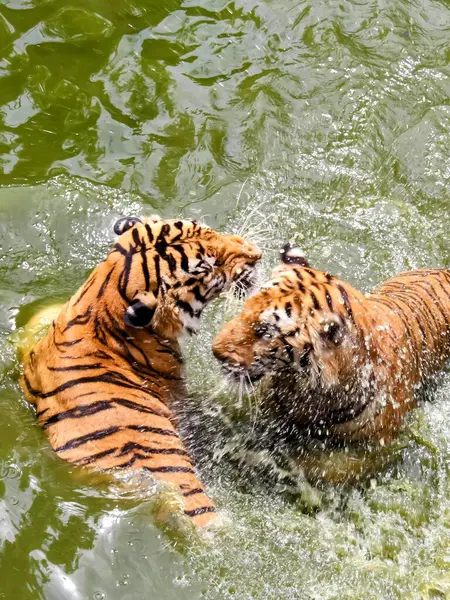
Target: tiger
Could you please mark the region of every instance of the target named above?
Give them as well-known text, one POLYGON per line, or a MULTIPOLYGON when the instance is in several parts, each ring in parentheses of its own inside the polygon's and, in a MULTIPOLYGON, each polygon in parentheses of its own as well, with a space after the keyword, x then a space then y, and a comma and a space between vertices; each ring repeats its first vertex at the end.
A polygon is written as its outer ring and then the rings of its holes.
POLYGON ((394 440, 407 413, 417 405, 419 388, 443 367, 450 354, 450 270, 419 270, 401 273, 389 279, 367 294, 327 272, 312 268, 298 247, 287 245, 281 250, 281 262, 274 270, 269 281, 246 301, 241 312, 221 329, 213 341, 213 353, 231 380, 256 382, 261 379, 262 409, 291 426, 298 438, 341 447, 371 445, 378 448, 394 440))
POLYGON ((224 291, 234 287, 240 293, 250 286, 261 254, 257 246, 238 236, 221 234, 193 220, 165 220, 155 216, 150 218, 124 217, 115 223, 114 232, 118 237, 106 257, 62 308, 43 337, 23 358, 21 385, 27 400, 35 406, 38 421, 45 432, 55 453, 62 459, 75 465, 115 472, 142 470, 177 489, 182 499, 184 513, 195 526, 203 527, 216 519, 217 513, 195 470, 195 466, 179 434, 172 404, 174 400, 181 401, 186 393, 179 339, 183 333, 197 333, 202 312, 209 303, 224 291))

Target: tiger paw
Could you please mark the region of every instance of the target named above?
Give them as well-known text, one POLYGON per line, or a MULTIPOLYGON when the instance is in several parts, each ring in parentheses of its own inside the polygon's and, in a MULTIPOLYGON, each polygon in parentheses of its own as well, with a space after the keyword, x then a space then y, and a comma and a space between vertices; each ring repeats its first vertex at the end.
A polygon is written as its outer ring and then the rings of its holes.
POLYGON ((195 527, 191 520, 185 515, 183 498, 175 488, 168 485, 160 486, 160 489, 153 495, 151 505, 151 511, 157 525, 162 528, 171 531, 175 531, 189 535, 195 531, 195 527))

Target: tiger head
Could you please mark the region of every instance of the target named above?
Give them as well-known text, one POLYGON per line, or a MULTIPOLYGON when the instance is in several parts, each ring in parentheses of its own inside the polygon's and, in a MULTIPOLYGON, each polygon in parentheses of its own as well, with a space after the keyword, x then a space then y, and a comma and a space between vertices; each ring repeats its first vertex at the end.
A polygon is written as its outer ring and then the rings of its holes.
MULTIPOLYGON (((129 217, 118 220, 113 229, 119 237, 101 267, 101 286, 97 295, 97 305, 103 302, 117 323, 122 317, 126 326, 134 328, 151 328, 168 337, 176 336, 183 330, 193 333, 197 330, 200 316, 206 305, 221 293, 234 285, 236 290, 246 289, 251 285, 256 264, 262 256, 259 248, 238 236, 221 234, 192 220, 164 220, 158 217, 143 219, 129 217)), ((83 293, 82 287, 78 296, 74 298, 74 304, 83 293)))
POLYGON ((255 294, 248 299, 241 313, 222 328, 213 343, 213 352, 230 378, 244 382, 247 378, 254 382, 269 374, 290 370, 312 387, 327 389, 344 385, 355 371, 355 362, 366 360, 364 339, 356 322, 361 312, 360 308, 365 299, 364 295, 330 274, 310 268, 300 249, 286 246, 281 253, 281 264, 273 271, 271 279, 255 294))

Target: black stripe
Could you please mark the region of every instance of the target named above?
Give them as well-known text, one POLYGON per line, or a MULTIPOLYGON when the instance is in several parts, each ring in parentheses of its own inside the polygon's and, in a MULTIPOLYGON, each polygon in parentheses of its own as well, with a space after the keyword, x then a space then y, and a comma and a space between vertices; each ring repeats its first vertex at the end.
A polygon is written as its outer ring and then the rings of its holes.
POLYGON ((161 257, 166 261, 169 267, 170 274, 173 276, 175 273, 177 267, 177 263, 175 258, 174 258, 172 254, 168 254, 166 251, 166 246, 164 246, 161 250, 160 252, 158 248, 157 249, 161 257))
POLYGON ((145 458, 144 456, 137 455, 133 455, 128 461, 114 465, 107 470, 122 469, 129 467, 131 467, 136 461, 140 459, 145 458))
POLYGON ((194 317, 194 311, 190 304, 180 299, 176 299, 176 305, 182 310, 188 314, 192 317, 194 317))
POLYGON ((97 273, 94 273, 83 286, 83 290, 82 292, 76 301, 72 306, 76 306, 82 299, 88 291, 91 288, 95 281, 97 273))
POLYGON ((82 404, 72 409, 55 414, 44 421, 41 426, 45 429, 58 422, 68 419, 76 419, 92 415, 112 408, 110 401, 98 401, 90 404, 82 404))
MULTIPOLYGON (((172 249, 177 251, 180 255, 181 261, 180 259, 181 268, 187 273, 189 273, 189 263, 187 255, 182 245, 171 245, 172 249)), ((174 241, 176 240, 172 240, 172 242, 174 241)))
POLYGON ((329 309, 332 312, 336 311, 335 310, 333 304, 332 298, 328 290, 329 289, 326 289, 325 294, 326 301, 329 309))
MULTIPOLYGON (((130 340, 124 339, 125 333, 121 336, 117 330, 116 326, 113 323, 113 328, 109 327, 105 322, 104 327, 105 331, 110 335, 112 339, 116 341, 121 350, 120 354, 123 359, 130 365, 131 369, 135 370, 136 357, 131 352, 129 347, 136 349, 141 356, 147 369, 151 369, 151 367, 149 359, 145 352, 130 340)), ((104 340, 100 340, 104 345, 109 346, 110 342, 105 338, 104 340)))
POLYGON ((107 450, 106 450, 83 458, 71 461, 74 464, 81 465, 79 466, 84 466, 92 463, 104 457, 114 453, 116 450, 116 448, 112 448, 107 450))
POLYGON ((165 417, 165 415, 159 411, 146 406, 128 399, 120 398, 112 398, 111 401, 118 405, 122 406, 128 409, 143 413, 157 415, 155 416, 165 417))
POLYGON ((160 233, 155 243, 155 247, 157 245, 167 245, 167 240, 166 242, 165 236, 169 235, 170 231, 170 226, 167 222, 161 226, 161 228, 160 233))
MULTIPOLYGON (((401 273, 395 276, 395 279, 410 277, 416 278, 419 277, 427 277, 430 275, 436 274, 440 272, 440 270, 436 269, 433 269, 429 270, 421 270, 411 271, 403 273, 401 273)), ((390 280, 388 280, 382 284, 380 285, 389 284, 390 280)))
MULTIPOLYGON (((113 357, 104 351, 102 350, 97 350, 97 351, 89 353, 85 355, 86 357, 91 356, 102 359, 109 360, 113 360, 113 357)), ((68 358, 66 357, 65 357, 63 358, 68 358)))
MULTIPOLYGON (((397 315, 401 321, 407 334, 412 342, 416 339, 402 308, 398 306, 398 305, 393 298, 382 298, 376 297, 370 299, 385 305, 397 315), (394 309, 391 305, 394 304, 394 309)), ((419 350, 416 343, 410 344, 410 348, 416 362, 416 365, 420 365, 419 350)), ((421 326, 420 322, 417 320, 418 327, 422 336, 422 343, 427 344, 427 337, 421 326)), ((414 312, 410 306, 402 299, 398 299, 398 301, 403 302, 414 315, 414 312)))
POLYGON ((337 284, 337 287, 341 295, 348 315, 350 319, 354 322, 356 322, 355 321, 348 294, 347 293, 347 292, 341 284, 337 284))
POLYGON ((99 290, 97 295, 97 299, 100 299, 103 295, 112 275, 113 272, 115 268, 114 264, 106 276, 99 290))
POLYGON ((182 492, 183 497, 187 497, 199 494, 204 493, 204 490, 201 488, 195 488, 186 492, 182 492))
MULTIPOLYGON (((50 371, 62 372, 75 371, 80 371, 94 369, 105 368, 101 363, 94 363, 96 364, 84 365, 76 365, 65 367, 46 367, 50 371)), ((70 358, 65 356, 64 359, 70 358)), ((77 357, 72 357, 75 358, 77 357)))
POLYGON ((313 308, 316 310, 320 310, 321 308, 321 307, 317 298, 315 294, 311 291, 310 290, 310 295, 312 299, 313 304, 313 308))
POLYGON ((76 400, 80 398, 89 396, 96 395, 100 394, 102 392, 96 391, 94 392, 89 392, 83 393, 76 395, 74 399, 76 400))
POLYGON ((190 460, 189 454, 185 450, 177 448, 161 448, 148 446, 133 442, 126 442, 121 449, 120 454, 117 456, 122 456, 132 451, 137 450, 150 454, 171 455, 177 455, 185 457, 190 460))
POLYGON ((132 264, 133 259, 133 255, 131 253, 127 253, 123 269, 119 277, 119 292, 122 298, 128 302, 129 302, 128 296, 127 296, 126 292, 129 280, 130 272, 132 264))
POLYGON ((153 473, 190 473, 195 475, 195 471, 190 467, 178 466, 170 466, 150 467, 144 466, 143 469, 153 473))
POLYGON ((128 409, 148 414, 165 417, 161 412, 128 399, 118 398, 111 398, 107 400, 96 401, 90 404, 82 404, 77 406, 72 409, 54 415, 45 421, 41 426, 45 429, 57 422, 67 419, 76 419, 91 415, 105 410, 112 409, 114 405, 122 406, 128 409))
POLYGON ((129 425, 124 428, 129 430, 133 430, 142 433, 152 433, 164 436, 179 437, 177 433, 173 430, 164 429, 160 428, 142 425, 129 425))
POLYGON ((145 290, 147 293, 150 289, 150 277, 149 272, 145 245, 144 244, 141 246, 142 268, 142 269, 144 277, 145 286, 145 290))
MULTIPOLYGON (((425 325, 427 330, 429 330, 428 322, 425 319, 425 323, 421 323, 420 317, 423 316, 423 306, 419 299, 406 292, 401 293, 399 292, 395 292, 390 294, 389 298, 392 304, 393 302, 397 308, 396 314, 400 317, 409 334, 410 332, 409 325, 398 311, 398 304, 395 302, 401 302, 413 313, 413 317, 420 331, 423 338, 423 343, 428 344, 428 338, 422 325, 425 325), (419 303, 416 301, 419 300, 419 303)), ((430 331, 432 338, 434 332, 430 331)))
POLYGON ((62 333, 64 333, 69 329, 74 326, 82 325, 86 325, 90 318, 92 309, 90 305, 85 312, 81 314, 78 315, 69 321, 66 326, 62 331, 62 333))
POLYGON ((290 301, 286 302, 285 309, 286 315, 289 317, 287 318, 291 318, 292 314, 292 305, 290 301))
POLYGON ((151 228, 149 224, 145 224, 145 228, 148 236, 149 242, 152 243, 154 239, 154 236, 151 228))
POLYGON ((141 240, 139 236, 139 232, 138 232, 137 228, 136 228, 132 230, 132 235, 134 243, 135 243, 136 249, 142 244, 141 240))
POLYGON ((128 254, 127 250, 119 243, 115 243, 112 251, 116 251, 123 255, 123 256, 127 256, 128 254))
MULTIPOLYGON (((431 282, 425 281, 427 282, 417 282, 416 285, 430 297, 432 302, 436 306, 436 310, 438 314, 442 314, 442 309, 440 301, 437 297, 436 291, 432 286, 431 282), (424 285, 428 285, 436 296, 433 295, 424 285)), ((436 327, 436 331, 440 331, 440 325, 436 321, 436 317, 435 313, 424 304, 423 307, 429 314, 436 327)), ((446 319, 443 320, 446 321, 446 319)))
POLYGON ((95 339, 99 341, 102 345, 107 345, 105 332, 103 327, 97 314, 94 318, 94 324, 93 322, 94 330, 94 335, 95 339))
POLYGON ((116 426, 101 430, 95 431, 83 436, 77 437, 70 440, 62 446, 55 448, 55 452, 62 452, 71 449, 77 448, 89 442, 98 440, 103 439, 116 433, 122 429, 116 426))
MULTIPOLYGON (((105 324, 105 328, 108 334, 114 339, 115 339, 123 351, 121 354, 122 358, 128 362, 132 371, 137 371, 136 364, 136 358, 130 351, 129 347, 136 349, 142 357, 145 364, 143 368, 145 371, 146 378, 152 374, 156 377, 160 377, 167 380, 174 381, 182 381, 183 377, 172 375, 168 373, 164 373, 154 368, 151 364, 146 354, 139 346, 132 342, 127 333, 128 332, 123 332, 123 337, 115 330, 110 328, 105 324)), ((160 398, 161 394, 154 390, 153 394, 160 398)), ((101 343, 108 345, 107 340, 101 343)))
POLYGON ((196 508, 192 510, 185 510, 185 514, 190 517, 194 517, 203 514, 212 512, 216 512, 216 510, 214 506, 207 506, 203 507, 196 508))
POLYGON ((206 298, 201 294, 200 289, 200 285, 196 285, 192 290, 193 293, 196 300, 201 303, 204 304, 206 303, 206 298))
POLYGON ((317 275, 316 272, 311 269, 306 267, 302 267, 304 271, 305 271, 309 274, 312 279, 316 279, 317 275))
POLYGON ((450 291, 445 288, 443 283, 438 279, 437 282, 440 287, 441 287, 443 292, 444 292, 450 302, 450 291))
POLYGON ((75 345, 80 342, 84 341, 85 338, 79 338, 71 341, 65 342, 56 342, 55 336, 54 338, 54 343, 56 347, 67 347, 75 345))
POLYGON ((160 263, 160 259, 159 255, 155 255, 153 261, 154 259, 154 264, 156 279, 156 292, 155 290, 156 295, 157 295, 161 286, 161 278, 160 263))
POLYGON ((180 363, 183 364, 184 360, 180 352, 178 352, 173 348, 171 346, 169 342, 164 343, 154 332, 150 332, 150 334, 159 345, 162 349, 157 350, 158 352, 163 353, 168 353, 180 363))
POLYGON ((30 394, 36 397, 43 398, 49 398, 75 386, 87 383, 100 383, 104 382, 126 388, 139 390, 142 393, 151 396, 153 395, 151 391, 128 380, 117 373, 113 372, 108 372, 97 376, 85 377, 68 381, 49 392, 41 392, 32 388, 27 378, 24 378, 27 388, 30 394))
MULTIPOLYGON (((129 467, 133 465, 136 461, 141 460, 148 461, 149 457, 145 455, 139 454, 134 454, 128 461, 114 465, 109 469, 121 469, 129 467)), ((149 470, 151 469, 147 469, 145 470, 149 470)))
MULTIPOLYGON (((446 311, 444 306, 441 306, 441 312, 446 323, 448 331, 450 331, 450 324, 449 317, 450 315, 447 315, 447 311, 446 311)), ((449 292, 445 289, 442 283, 438 280, 437 283, 442 289, 443 293, 444 292, 450 302, 450 296, 449 292)))

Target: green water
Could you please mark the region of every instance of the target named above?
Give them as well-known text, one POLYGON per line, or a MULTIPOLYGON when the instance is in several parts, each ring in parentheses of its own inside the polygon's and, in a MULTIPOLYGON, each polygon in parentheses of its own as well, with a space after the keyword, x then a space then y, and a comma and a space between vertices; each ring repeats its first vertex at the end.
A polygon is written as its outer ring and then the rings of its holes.
POLYGON ((190 385, 196 406, 186 428, 211 494, 230 522, 214 540, 181 553, 151 522, 148 499, 130 499, 55 458, 17 386, 18 367, 10 335, 42 302, 66 299, 105 253, 117 215, 151 213, 200 217, 218 229, 250 229, 266 251, 264 272, 276 261, 276 248, 289 239, 302 245, 312 264, 347 278, 364 289, 403 268, 450 265, 450 5, 447 0, 238 0, 234 2, 198 0, 77 0, 0 0, 0 599, 128 600, 143 599, 335 600, 424 599, 450 598, 450 373, 444 375, 431 402, 420 408, 403 434, 405 446, 397 462, 366 485, 322 490, 322 503, 313 510, 302 497, 286 493, 282 485, 265 482, 220 458, 225 442, 219 415, 208 414, 210 435, 217 426, 217 442, 203 461, 197 415, 215 403, 208 399, 220 381, 208 346, 225 313, 219 301, 208 314, 199 338, 188 345, 190 385))

